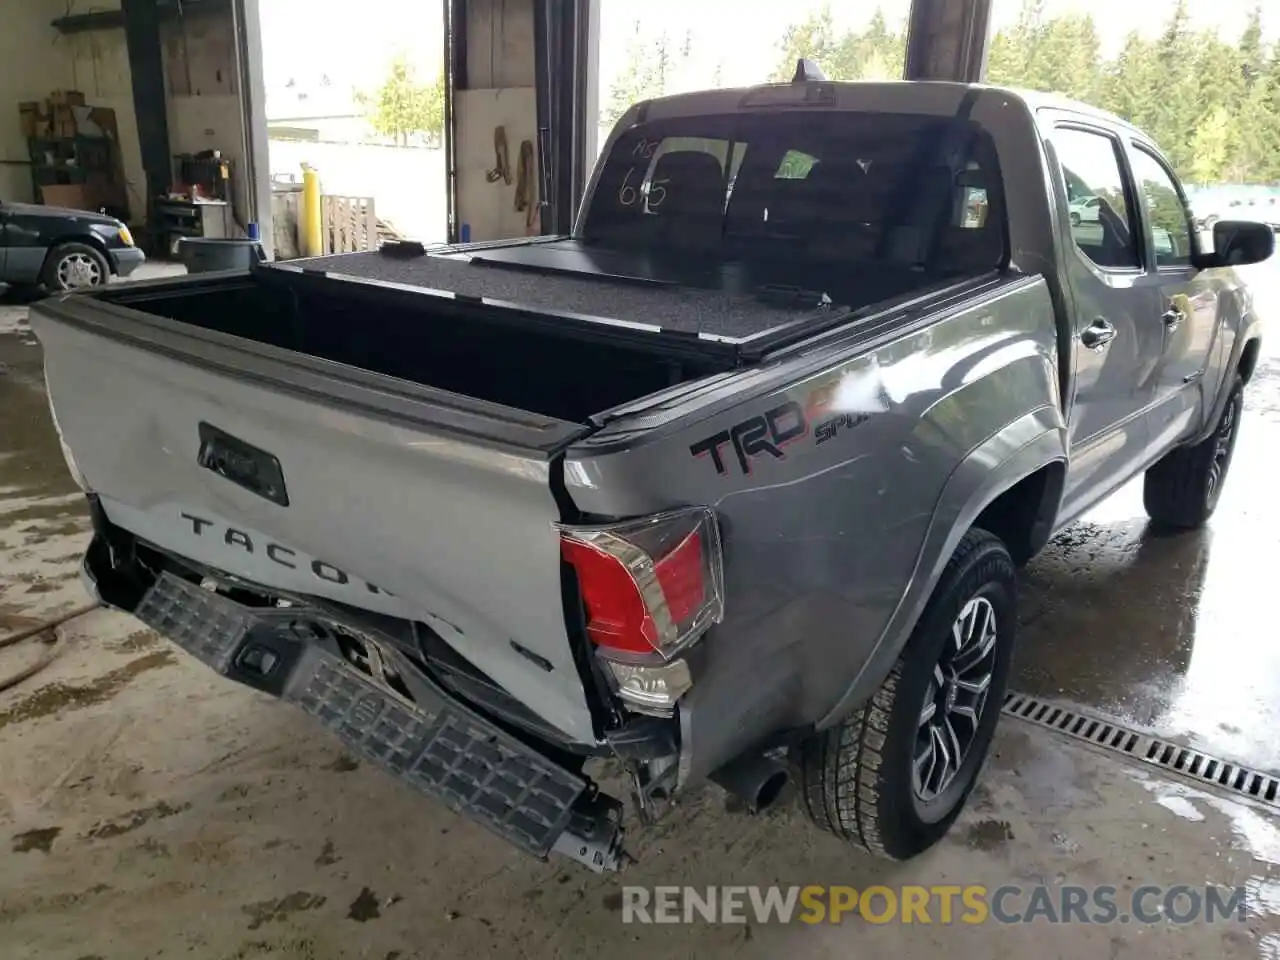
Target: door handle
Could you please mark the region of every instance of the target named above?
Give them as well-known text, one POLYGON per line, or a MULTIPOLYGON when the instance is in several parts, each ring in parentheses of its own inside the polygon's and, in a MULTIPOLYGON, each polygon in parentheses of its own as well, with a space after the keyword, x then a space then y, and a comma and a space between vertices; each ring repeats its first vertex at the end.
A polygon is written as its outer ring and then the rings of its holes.
POLYGON ((1174 330, 1187 318, 1182 311, 1175 307, 1171 307, 1162 314, 1162 320, 1168 330, 1174 330))
POLYGON ((1099 318, 1087 327, 1080 335, 1081 343, 1087 348, 1096 352, 1103 350, 1115 337, 1117 333, 1116 328, 1104 319, 1099 318))

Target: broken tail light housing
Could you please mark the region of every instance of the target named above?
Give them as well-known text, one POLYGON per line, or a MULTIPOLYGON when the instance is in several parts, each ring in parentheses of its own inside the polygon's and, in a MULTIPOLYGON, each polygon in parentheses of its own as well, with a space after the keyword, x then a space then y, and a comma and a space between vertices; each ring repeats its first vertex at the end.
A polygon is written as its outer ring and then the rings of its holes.
POLYGON ((668 661, 722 619, 724 610, 723 570, 721 544, 714 512, 707 507, 681 509, 621 523, 593 526, 559 525, 562 557, 576 570, 588 636, 603 655, 631 661, 644 660, 655 654, 668 661))

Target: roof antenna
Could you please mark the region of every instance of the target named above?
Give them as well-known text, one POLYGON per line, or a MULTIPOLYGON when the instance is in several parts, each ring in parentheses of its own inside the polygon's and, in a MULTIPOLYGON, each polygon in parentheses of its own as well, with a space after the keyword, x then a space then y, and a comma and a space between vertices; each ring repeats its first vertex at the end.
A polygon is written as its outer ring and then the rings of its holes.
POLYGON ((824 81, 828 79, 814 61, 806 58, 798 59, 796 70, 792 82, 797 83, 809 81, 824 81))

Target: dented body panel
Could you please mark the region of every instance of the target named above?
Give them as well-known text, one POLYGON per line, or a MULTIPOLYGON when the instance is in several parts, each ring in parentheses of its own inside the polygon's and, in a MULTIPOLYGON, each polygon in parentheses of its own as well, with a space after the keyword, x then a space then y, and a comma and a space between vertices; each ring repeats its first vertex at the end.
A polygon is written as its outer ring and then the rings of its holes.
POLYGON ((931 529, 951 529, 1007 469, 1010 484, 1045 464, 1066 459, 1054 313, 1045 284, 1022 277, 920 317, 914 328, 878 335, 853 328, 810 351, 796 351, 755 371, 749 398, 736 391, 725 410, 713 396, 701 401, 711 412, 671 409, 668 422, 650 421, 643 436, 633 436, 625 418, 571 446, 566 454, 566 487, 575 504, 586 513, 610 516, 642 515, 680 503, 707 503, 716 508, 725 544, 727 616, 701 646, 694 687, 681 702, 687 778, 710 773, 703 764, 746 748, 778 729, 835 721, 850 704, 850 690, 881 647, 896 654, 903 639, 890 630, 930 581, 941 544, 928 542, 931 529), (976 451, 984 451, 982 472, 960 469, 976 451), (1040 462, 1028 464, 1016 456, 1030 445, 1040 462))

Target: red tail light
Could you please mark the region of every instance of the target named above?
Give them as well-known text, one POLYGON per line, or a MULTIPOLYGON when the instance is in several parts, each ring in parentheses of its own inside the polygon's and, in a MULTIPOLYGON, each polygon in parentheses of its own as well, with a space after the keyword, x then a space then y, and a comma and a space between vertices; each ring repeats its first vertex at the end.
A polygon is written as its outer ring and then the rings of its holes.
POLYGON ((562 555, 575 569, 587 619, 587 634, 598 647, 634 654, 648 654, 655 651, 667 658, 693 641, 723 617, 723 589, 720 544, 713 511, 697 507, 614 525, 590 527, 561 526, 562 555))

